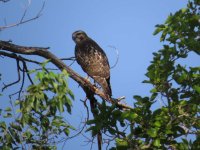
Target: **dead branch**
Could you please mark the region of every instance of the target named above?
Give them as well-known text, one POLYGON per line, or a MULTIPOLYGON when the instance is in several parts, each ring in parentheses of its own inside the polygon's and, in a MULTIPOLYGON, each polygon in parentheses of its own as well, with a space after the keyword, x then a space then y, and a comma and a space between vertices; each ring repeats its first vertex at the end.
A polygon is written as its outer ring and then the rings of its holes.
POLYGON ((34 84, 30 76, 28 68, 25 62, 23 60, 23 68, 24 66, 23 72, 26 72, 28 78, 32 85, 33 84, 34 84))
POLYGON ((9 84, 4 84, 4 87, 2 89, 2 93, 7 87, 8 89, 8 87, 20 82, 21 79, 19 67, 19 60, 16 60, 17 64, 17 69, 18 79, 15 81, 9 84))
POLYGON ((61 58, 61 60, 72 60, 73 61, 77 59, 74 57, 70 57, 68 58, 61 58))
POLYGON ((9 95, 10 99, 13 95, 18 94, 18 99, 20 98, 21 92, 22 92, 25 80, 25 72, 28 78, 32 85, 33 83, 33 82, 30 76, 28 68, 26 64, 26 61, 29 62, 37 64, 42 64, 38 62, 33 60, 27 59, 19 55, 19 56, 14 53, 9 53, 0 51, 0 56, 5 56, 10 58, 14 58, 16 60, 18 77, 17 81, 11 83, 6 85, 5 83, 4 86, 2 89, 3 92, 6 88, 7 88, 11 86, 20 82, 21 81, 21 77, 20 70, 22 73, 22 81, 21 85, 20 90, 14 93, 9 95), (22 63, 23 68, 21 68, 20 63, 21 61, 22 63))
MULTIPOLYGON (((37 47, 33 47, 21 46, 10 43, 9 42, 0 40, 0 49, 1 49, 7 52, 11 52, 17 54, 32 55, 36 55, 47 59, 51 61, 55 66, 61 70, 65 69, 68 73, 70 77, 80 85, 86 93, 87 97, 89 94, 90 96, 95 94, 99 96, 103 99, 106 100, 107 98, 107 96, 100 90, 95 86, 91 84, 88 80, 82 77, 65 64, 63 61, 58 58, 48 50, 48 48, 37 47)), ((132 109, 131 107, 120 103, 114 99, 110 99, 111 103, 123 109, 132 109)))
POLYGON ((67 141, 81 134, 82 134, 82 133, 85 128, 87 124, 86 123, 89 119, 89 109, 86 103, 88 99, 86 97, 85 100, 80 100, 83 104, 86 109, 87 114, 87 118, 86 119, 83 123, 85 123, 83 125, 78 132, 78 133, 75 134, 69 137, 64 139, 65 140, 63 140, 59 142, 64 142, 62 148, 63 150, 64 148, 64 147, 67 141))
POLYGON ((72 64, 71 62, 70 65, 67 66, 71 66, 76 60, 76 58, 74 57, 70 57, 68 58, 61 58, 61 60, 72 60, 72 64))
MULTIPOLYGON (((41 8, 36 15, 36 16, 29 19, 24 20, 26 19, 24 19, 28 10, 28 7, 29 5, 26 7, 24 12, 19 22, 3 26, 0 26, 0 31, 4 30, 5 29, 21 25, 26 23, 37 19, 42 15, 42 11, 44 10, 45 5, 45 1, 44 1, 41 8)), ((7 2, 9 0, 0 0, 3 2, 7 2)), ((6 22, 6 21, 7 20, 3 21, 6 22)))
POLYGON ((0 56, 5 56, 11 58, 13 58, 17 60, 22 62, 23 64, 23 69, 21 69, 20 65, 17 66, 21 72, 26 72, 26 74, 28 78, 31 83, 32 85, 33 83, 33 82, 30 76, 28 68, 26 64, 26 62, 28 62, 33 63, 39 65, 43 63, 37 61, 25 58, 19 55, 17 55, 14 53, 9 53, 1 51, 0 52, 0 56))
MULTIPOLYGON (((22 82, 19 90, 16 92, 8 96, 11 98, 13 95, 18 94, 18 99, 20 99, 21 93, 23 89, 25 81, 25 73, 24 68, 25 70, 24 65, 23 63, 22 76, 22 82)), ((16 61, 18 61, 18 65, 17 66, 18 70, 20 70, 19 60, 16 61)), ((20 76, 20 71, 19 73, 19 78, 20 76)), ((20 82, 20 79, 19 80, 20 82)))
POLYGON ((43 63, 37 61, 25 58, 19 55, 17 55, 14 53, 9 53, 1 51, 0 52, 0 56, 4 56, 12 58, 17 59, 21 61, 29 62, 34 63, 39 65, 43 63))

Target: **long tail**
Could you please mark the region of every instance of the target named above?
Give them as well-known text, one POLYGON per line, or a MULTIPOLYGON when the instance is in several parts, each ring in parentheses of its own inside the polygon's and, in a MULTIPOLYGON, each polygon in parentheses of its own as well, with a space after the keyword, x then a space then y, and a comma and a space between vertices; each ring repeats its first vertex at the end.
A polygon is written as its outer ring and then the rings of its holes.
POLYGON ((110 83, 110 76, 107 80, 106 78, 107 84, 109 89, 106 90, 109 91, 110 98, 112 95, 112 91, 110 83))
POLYGON ((96 76, 93 77, 96 82, 101 86, 105 94, 108 95, 109 98, 111 98, 112 94, 112 92, 110 84, 110 78, 107 79, 102 77, 96 76))

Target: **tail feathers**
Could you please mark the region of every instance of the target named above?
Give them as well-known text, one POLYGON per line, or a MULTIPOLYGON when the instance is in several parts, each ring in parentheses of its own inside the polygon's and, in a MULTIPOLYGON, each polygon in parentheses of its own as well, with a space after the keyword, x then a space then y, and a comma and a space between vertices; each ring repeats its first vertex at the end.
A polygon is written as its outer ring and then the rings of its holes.
POLYGON ((96 82, 101 86, 105 94, 109 96, 110 99, 112 95, 112 92, 110 84, 110 78, 107 79, 102 77, 96 76, 93 77, 96 82))
POLYGON ((110 97, 112 96, 112 91, 110 83, 110 76, 107 80, 106 78, 107 86, 109 89, 108 89, 110 97))

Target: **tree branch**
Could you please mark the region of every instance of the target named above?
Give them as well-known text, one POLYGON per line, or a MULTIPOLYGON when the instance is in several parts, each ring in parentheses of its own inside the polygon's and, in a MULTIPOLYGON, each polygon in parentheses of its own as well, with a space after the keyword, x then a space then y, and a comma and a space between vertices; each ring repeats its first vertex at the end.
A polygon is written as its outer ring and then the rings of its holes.
MULTIPOLYGON (((107 95, 105 94, 95 86, 91 84, 88 80, 82 77, 65 64, 65 63, 49 51, 48 50, 49 48, 36 47, 32 47, 22 46, 16 45, 9 42, 0 40, 0 49, 17 54, 32 55, 36 55, 45 58, 49 60, 57 67, 61 70, 65 70, 64 69, 68 72, 69 76, 81 86, 86 93, 87 96, 93 94, 93 95, 95 94, 101 97, 102 99, 107 100, 107 95)), ((116 104, 119 108, 126 109, 131 109, 131 107, 124 104, 119 103, 116 99, 111 99, 109 100, 112 104, 116 104)))
POLYGON ((0 57, 1 55, 4 56, 11 58, 14 58, 16 60, 17 64, 17 69, 18 77, 17 81, 11 83, 6 85, 4 83, 4 88, 3 86, 2 91, 7 88, 11 86, 20 82, 21 81, 21 77, 20 70, 22 73, 22 83, 19 91, 14 93, 8 96, 10 97, 18 93, 18 95, 19 93, 18 98, 20 98, 21 93, 23 89, 25 78, 25 72, 28 78, 32 85, 33 83, 33 82, 29 73, 27 72, 29 71, 27 65, 26 66, 26 61, 29 62, 37 64, 41 64, 42 63, 33 60, 27 59, 19 55, 17 55, 14 53, 9 53, 0 51, 0 57), (22 62, 22 64, 23 68, 20 67, 20 62, 22 62))
MULTIPOLYGON (((18 26, 25 23, 38 19, 42 14, 42 12, 45 6, 45 2, 44 1, 40 10, 39 10, 35 17, 29 18, 31 19, 25 19, 27 20, 24 19, 26 15, 28 8, 29 7, 26 7, 24 12, 19 22, 3 26, 0 26, 0 31, 5 29, 13 27, 18 26)), ((10 0, 0 0, 3 2, 7 2, 10 0)))
POLYGON ((20 82, 21 79, 19 65, 19 60, 15 60, 17 61, 17 69, 18 79, 15 81, 9 84, 4 84, 4 87, 2 89, 2 93, 7 87, 8 89, 8 87, 20 82))

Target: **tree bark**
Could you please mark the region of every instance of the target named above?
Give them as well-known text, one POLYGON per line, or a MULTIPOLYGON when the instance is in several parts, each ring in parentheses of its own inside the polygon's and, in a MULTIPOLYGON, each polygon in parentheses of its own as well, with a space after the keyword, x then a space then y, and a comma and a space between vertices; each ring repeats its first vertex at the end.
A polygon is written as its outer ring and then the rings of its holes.
MULTIPOLYGON (((95 86, 90 83, 89 81, 82 77, 65 64, 64 62, 49 51, 47 50, 50 48, 38 47, 30 47, 17 45, 12 43, 8 41, 4 41, 0 40, 0 51, 5 51, 17 54, 30 55, 36 55, 45 58, 49 60, 58 68, 62 71, 64 68, 68 73, 70 78, 71 78, 79 84, 83 89, 86 93, 86 95, 90 95, 91 94, 100 96, 102 99, 106 100, 107 96, 100 90, 95 86)), ((130 109, 132 108, 126 105, 122 104, 121 104, 113 99, 112 98, 111 102, 121 108, 130 109)), ((3 55, 2 52, 1 55, 3 55)))

